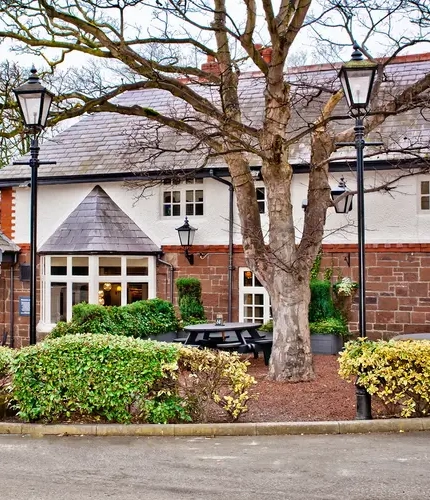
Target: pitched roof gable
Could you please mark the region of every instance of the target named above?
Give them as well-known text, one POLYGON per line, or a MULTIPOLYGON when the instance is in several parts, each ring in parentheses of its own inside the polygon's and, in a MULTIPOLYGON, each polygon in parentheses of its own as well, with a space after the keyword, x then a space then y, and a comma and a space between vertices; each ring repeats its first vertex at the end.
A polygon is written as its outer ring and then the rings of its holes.
POLYGON ((38 253, 47 254, 93 253, 126 254, 153 254, 160 253, 160 249, 117 205, 100 186, 96 186, 56 230, 40 248, 38 253))

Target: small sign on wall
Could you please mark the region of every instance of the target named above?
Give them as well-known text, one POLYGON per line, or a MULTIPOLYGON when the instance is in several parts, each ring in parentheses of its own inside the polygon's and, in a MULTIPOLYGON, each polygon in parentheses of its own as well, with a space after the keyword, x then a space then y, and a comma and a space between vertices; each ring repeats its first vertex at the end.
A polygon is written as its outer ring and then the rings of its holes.
POLYGON ((19 299, 19 316, 30 316, 30 297, 28 296, 20 296, 19 299))

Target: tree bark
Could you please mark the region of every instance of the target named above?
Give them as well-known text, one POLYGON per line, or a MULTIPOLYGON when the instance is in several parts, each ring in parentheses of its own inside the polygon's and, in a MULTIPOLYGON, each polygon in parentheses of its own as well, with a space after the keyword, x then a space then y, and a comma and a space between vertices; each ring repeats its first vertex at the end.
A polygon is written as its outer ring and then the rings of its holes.
POLYGON ((309 282, 302 279, 301 275, 282 273, 278 272, 274 288, 271 292, 271 296, 274 325, 272 353, 269 368, 269 379, 277 381, 287 381, 291 382, 308 381, 314 378, 308 319, 308 310, 310 298, 309 282))

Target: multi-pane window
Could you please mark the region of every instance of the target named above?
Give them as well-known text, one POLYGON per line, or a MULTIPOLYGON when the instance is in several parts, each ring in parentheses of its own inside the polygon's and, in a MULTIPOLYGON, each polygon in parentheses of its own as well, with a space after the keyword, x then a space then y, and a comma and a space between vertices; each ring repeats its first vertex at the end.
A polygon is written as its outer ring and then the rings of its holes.
POLYGON ((239 294, 240 300, 239 321, 265 323, 272 317, 270 299, 268 294, 256 276, 249 270, 244 268, 240 268, 239 273, 239 294))
POLYGON ((170 186, 165 188, 162 194, 163 197, 162 202, 163 206, 162 209, 163 217, 169 217, 173 216, 177 217, 185 215, 188 216, 204 215, 204 194, 202 188, 192 187, 190 185, 199 185, 203 184, 203 179, 187 179, 184 183, 180 184, 172 181, 165 181, 164 184, 170 186))
POLYGON ((265 188, 263 187, 257 187, 256 190, 256 194, 259 211, 260 214, 264 214, 266 211, 266 207, 265 188))
POLYGON ((430 210, 430 181, 421 181, 420 184, 420 209, 423 210, 430 210))
POLYGON ((185 212, 187 216, 192 215, 203 215, 203 190, 186 190, 186 212, 185 212))
POLYGON ((181 192, 176 190, 170 191, 163 191, 163 216, 181 216, 181 192))
POLYGON ((43 305, 42 315, 44 323, 52 324, 57 322, 70 320, 73 306, 82 302, 105 305, 119 306, 137 301, 155 297, 155 257, 151 256, 44 256, 42 269, 43 305))

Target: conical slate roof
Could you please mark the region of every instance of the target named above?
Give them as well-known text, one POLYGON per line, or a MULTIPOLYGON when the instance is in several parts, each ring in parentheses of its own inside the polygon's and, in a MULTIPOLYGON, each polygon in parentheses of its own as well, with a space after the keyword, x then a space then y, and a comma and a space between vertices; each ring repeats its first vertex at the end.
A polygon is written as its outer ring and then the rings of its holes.
POLYGON ((119 207, 100 186, 96 186, 39 249, 39 253, 47 254, 96 253, 133 254, 152 254, 161 253, 160 249, 119 207))
POLYGON ((11 252, 16 253, 20 252, 20 248, 11 240, 4 234, 0 231, 0 251, 4 253, 7 252, 11 252))

